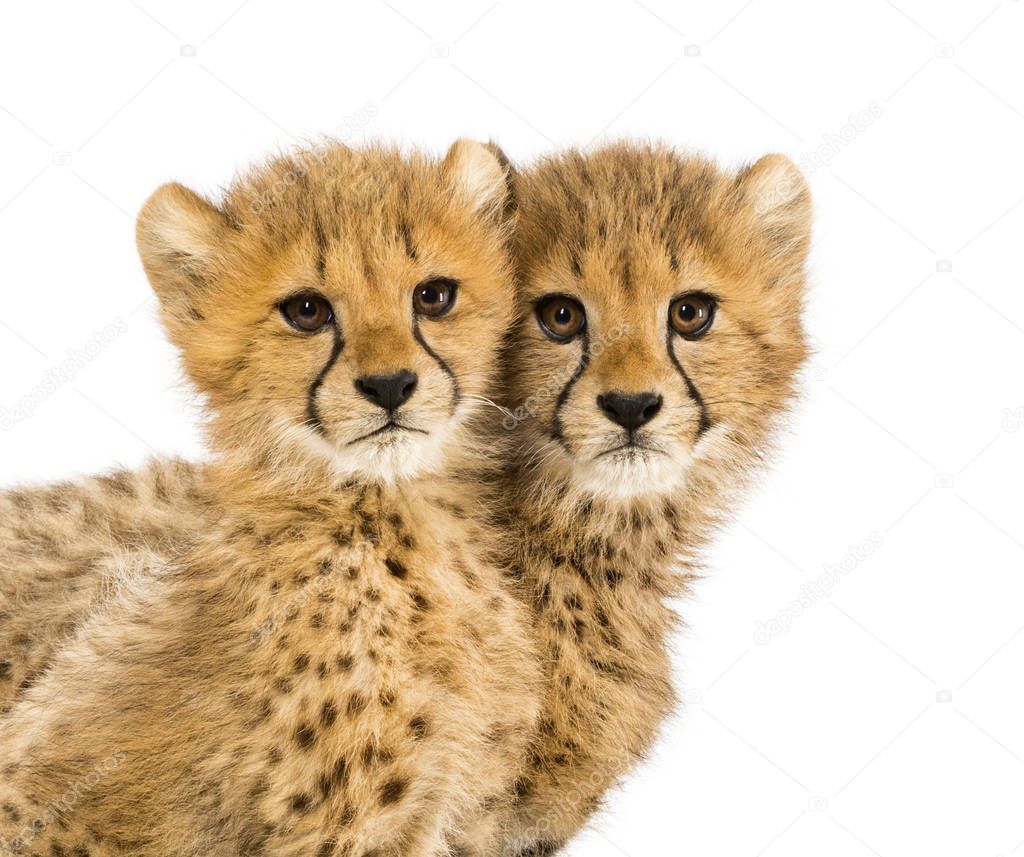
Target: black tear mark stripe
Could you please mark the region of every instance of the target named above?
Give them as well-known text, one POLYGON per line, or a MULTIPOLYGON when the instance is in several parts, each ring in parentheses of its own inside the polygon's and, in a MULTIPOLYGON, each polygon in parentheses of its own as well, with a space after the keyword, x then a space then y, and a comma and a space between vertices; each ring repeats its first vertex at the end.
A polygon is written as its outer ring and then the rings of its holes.
POLYGON ((706 405, 702 395, 684 369, 675 353, 673 346, 675 336, 670 326, 667 333, 666 345, 670 359, 684 381, 688 394, 698 407, 699 411, 698 429, 696 439, 699 440, 702 435, 711 428, 712 422, 706 405))
POLYGON ((307 395, 307 424, 319 434, 324 435, 325 431, 318 409, 316 398, 319 390, 329 372, 337 361, 344 347, 344 341, 336 321, 332 327, 333 343, 330 355, 326 363, 310 386, 307 395))
POLYGON ((462 393, 458 380, 448 363, 434 351, 424 338, 421 331, 418 317, 414 316, 413 323, 414 338, 428 355, 434 360, 451 381, 453 389, 450 412, 453 414, 461 401, 462 393))
POLYGON ((561 418, 561 411, 567 400, 572 389, 590 363, 590 346, 588 329, 584 328, 581 339, 582 351, 580 359, 571 376, 558 395, 553 415, 551 437, 568 450, 563 430, 561 418))

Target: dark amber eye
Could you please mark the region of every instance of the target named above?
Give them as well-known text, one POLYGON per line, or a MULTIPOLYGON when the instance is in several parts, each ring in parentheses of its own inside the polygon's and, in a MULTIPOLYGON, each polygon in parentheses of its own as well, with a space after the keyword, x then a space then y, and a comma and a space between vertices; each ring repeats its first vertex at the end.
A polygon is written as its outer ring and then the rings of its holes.
POLYGON ((561 295, 554 295, 542 299, 537 303, 535 311, 542 330, 552 339, 559 342, 568 342, 584 329, 586 321, 585 311, 580 302, 570 297, 561 295))
POLYGON ((694 292, 677 297, 671 304, 669 310, 669 320, 674 330, 686 339, 692 340, 700 338, 710 329, 715 315, 716 301, 712 296, 701 292, 694 292))
POLYGON ((304 292, 288 298, 280 304, 280 311, 291 326, 302 333, 314 333, 322 329, 333 320, 333 310, 326 298, 315 292, 304 292))
POLYGON ((454 304, 458 285, 456 281, 446 278, 436 278, 419 284, 415 287, 413 295, 413 305, 416 313, 430 318, 438 318, 446 314, 454 304))

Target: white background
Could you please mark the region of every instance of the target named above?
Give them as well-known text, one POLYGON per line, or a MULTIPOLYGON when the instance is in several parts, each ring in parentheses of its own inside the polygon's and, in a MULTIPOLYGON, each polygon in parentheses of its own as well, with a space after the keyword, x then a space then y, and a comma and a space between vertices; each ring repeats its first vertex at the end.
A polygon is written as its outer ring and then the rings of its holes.
POLYGON ((654 753, 571 850, 573 855, 811 855, 1024 855, 1024 516, 1020 514, 1024 412, 1024 306, 1020 254, 1024 236, 1024 77, 1021 56, 1024 2, 749 0, 679 4, 652 0, 313 3, 68 0, 3 5, 0 62, 0 409, 37 395, 31 417, 4 422, 0 437, 0 483, 55 478, 166 453, 200 454, 195 415, 155 316, 133 245, 133 216, 149 192, 172 177, 213 194, 241 166, 296 139, 338 132, 353 142, 378 136, 441 150, 457 136, 494 137, 520 162, 549 149, 627 135, 658 137, 711 153, 730 166, 778 149, 807 166, 817 206, 810 327, 816 347, 803 405, 773 469, 713 553, 707 577, 682 609, 689 629, 678 641, 678 681, 687 701, 654 753), (830 565, 844 567, 830 593, 800 610, 789 606, 830 565), (49 368, 73 358, 75 376, 38 396, 49 368), (755 631, 782 611, 789 630, 755 640, 755 631), (849 117, 874 111, 874 121, 851 134, 849 117), (854 558, 859 543, 874 539, 873 553, 854 558))

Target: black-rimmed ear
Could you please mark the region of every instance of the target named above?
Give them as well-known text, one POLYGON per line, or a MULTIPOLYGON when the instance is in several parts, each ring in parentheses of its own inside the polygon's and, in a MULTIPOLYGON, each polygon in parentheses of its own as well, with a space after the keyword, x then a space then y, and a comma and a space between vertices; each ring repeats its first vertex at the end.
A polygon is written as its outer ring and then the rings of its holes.
POLYGON ((202 318, 201 305, 217 268, 217 264, 231 228, 226 215, 207 200, 180 184, 170 183, 159 187, 144 204, 136 223, 136 240, 139 254, 148 278, 159 299, 169 333, 176 339, 197 320, 202 318))
POLYGON ((811 196, 806 180, 795 164, 786 156, 779 154, 768 154, 738 173, 734 189, 734 200, 745 216, 748 225, 766 241, 769 252, 775 258, 805 254, 809 243, 811 218, 811 196))
POLYGON ((498 147, 493 144, 483 144, 473 140, 461 139, 454 143, 448 152, 442 165, 442 171, 460 198, 474 211, 497 220, 503 219, 510 195, 507 180, 507 159, 498 147))

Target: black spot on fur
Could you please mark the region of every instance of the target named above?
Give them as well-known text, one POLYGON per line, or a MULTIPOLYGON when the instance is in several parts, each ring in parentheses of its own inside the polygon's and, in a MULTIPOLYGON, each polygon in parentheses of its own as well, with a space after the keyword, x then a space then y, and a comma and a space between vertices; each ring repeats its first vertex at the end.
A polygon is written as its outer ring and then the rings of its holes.
POLYGON ((513 793, 517 801, 530 795, 534 788, 534 783, 528 778, 523 777, 517 779, 513 785, 513 793))
POLYGON ((294 661, 294 672, 299 673, 303 672, 308 668, 310 660, 309 655, 304 653, 297 656, 294 661))
POLYGON ((395 803, 401 799, 407 788, 407 782, 398 778, 392 778, 385 782, 381 789, 380 796, 380 803, 385 806, 395 803))
POLYGON ((337 709, 333 701, 328 700, 323 703, 321 708, 320 719, 322 726, 329 727, 335 723, 338 714, 337 709))
POLYGON ((350 715, 357 714, 365 709, 367 704, 367 700, 366 697, 359 693, 355 693, 348 699, 347 710, 350 715))
POLYGON ((369 769, 375 762, 379 762, 384 766, 394 758, 394 754, 386 747, 380 746, 372 741, 367 741, 366 746, 362 747, 362 761, 369 769))
POLYGON ((336 788, 344 782, 347 776, 347 764, 344 757, 340 757, 335 763, 331 769, 321 774, 318 781, 318 786, 321 796, 325 799, 336 788))
POLYGON ((420 739, 425 738, 429 731, 429 724, 425 717, 417 716, 410 721, 409 726, 410 730, 415 738, 420 739))
POLYGON ((308 723, 300 725, 295 734, 295 741, 301 749, 308 749, 312 746, 316 739, 316 732, 313 726, 308 723))
POLYGON ((406 567, 400 562, 390 557, 385 560, 385 564, 391 574, 398 579, 405 579, 408 573, 406 567))
POLYGON ((312 804, 312 797, 305 793, 297 793, 291 797, 290 804, 292 811, 297 813, 304 814, 309 811, 312 804))

